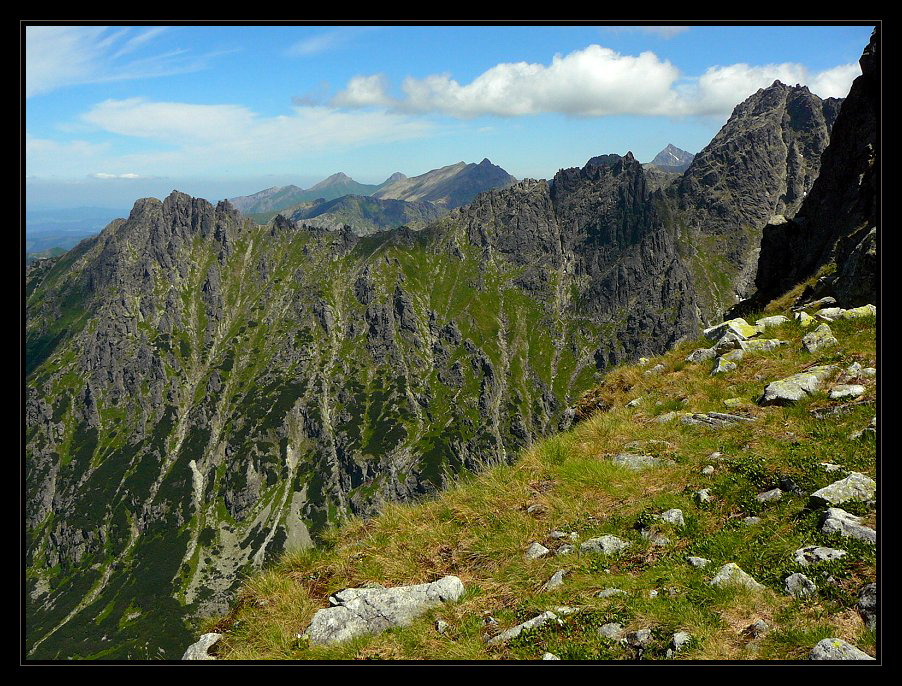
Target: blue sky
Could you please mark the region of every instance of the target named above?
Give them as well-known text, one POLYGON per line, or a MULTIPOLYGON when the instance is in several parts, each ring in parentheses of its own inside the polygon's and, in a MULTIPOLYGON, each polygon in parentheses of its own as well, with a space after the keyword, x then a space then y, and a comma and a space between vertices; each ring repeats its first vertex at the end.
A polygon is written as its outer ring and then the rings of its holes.
POLYGON ((582 165, 593 155, 632 151, 640 161, 648 161, 668 143, 696 153, 707 144, 740 101, 776 80, 804 84, 821 97, 843 97, 859 72, 857 61, 870 36, 871 26, 428 26, 64 26, 27 26, 25 33, 25 119, 26 199, 29 207, 99 206, 128 208, 139 196, 164 196, 174 189, 215 200, 289 183, 306 187, 339 170, 364 183, 378 183, 397 170, 411 176, 460 161, 477 162, 487 157, 517 177, 550 178, 560 168, 582 165))

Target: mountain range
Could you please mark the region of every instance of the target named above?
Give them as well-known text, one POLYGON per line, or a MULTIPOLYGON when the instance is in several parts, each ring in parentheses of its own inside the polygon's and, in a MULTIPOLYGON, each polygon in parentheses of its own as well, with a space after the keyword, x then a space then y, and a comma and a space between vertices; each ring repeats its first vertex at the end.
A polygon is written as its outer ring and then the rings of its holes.
POLYGON ((577 399, 615 365, 660 352, 696 335, 754 289, 777 290, 825 260, 774 259, 770 245, 791 240, 830 256, 837 241, 863 291, 877 289, 865 267, 876 180, 867 176, 877 91, 864 86, 875 70, 866 50, 861 77, 844 103, 777 82, 740 103, 719 133, 670 184, 654 186, 631 153, 594 156, 581 168, 562 169, 550 180, 515 180, 490 162, 452 165, 419 177, 389 179, 376 190, 349 194, 351 179, 330 177, 336 197, 284 214, 300 194, 286 186, 238 199, 247 212, 282 212, 263 224, 248 220, 229 200, 214 205, 181 193, 138 200, 129 214, 64 255, 32 266, 26 276, 26 558, 27 646, 31 658, 177 657, 191 640, 185 619, 227 611, 241 576, 285 550, 315 543, 327 528, 353 515, 372 516, 387 502, 421 497, 489 465, 507 463, 532 442, 570 425, 577 399), (403 208, 423 202, 420 231, 404 226, 371 234, 340 217, 375 211, 408 221, 403 208), (828 230, 812 223, 820 211, 835 217, 828 230), (823 155, 831 180, 817 181, 823 155), (811 198, 842 207, 816 209, 811 198), (852 183, 859 167, 867 183, 852 183))

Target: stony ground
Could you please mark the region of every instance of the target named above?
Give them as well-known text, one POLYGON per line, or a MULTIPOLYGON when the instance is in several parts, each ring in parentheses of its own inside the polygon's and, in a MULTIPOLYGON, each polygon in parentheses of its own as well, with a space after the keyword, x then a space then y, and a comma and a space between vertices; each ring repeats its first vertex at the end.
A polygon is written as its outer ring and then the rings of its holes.
POLYGON ((763 313, 707 330, 705 339, 681 344, 663 356, 614 369, 575 409, 575 426, 534 445, 514 465, 495 468, 461 481, 434 499, 414 505, 388 505, 378 517, 330 530, 322 547, 284 555, 277 565, 247 581, 231 614, 198 628, 208 634, 194 656, 222 659, 425 660, 745 660, 870 659, 876 655, 876 400, 875 309, 839 310, 828 301, 793 310, 788 296, 763 313))

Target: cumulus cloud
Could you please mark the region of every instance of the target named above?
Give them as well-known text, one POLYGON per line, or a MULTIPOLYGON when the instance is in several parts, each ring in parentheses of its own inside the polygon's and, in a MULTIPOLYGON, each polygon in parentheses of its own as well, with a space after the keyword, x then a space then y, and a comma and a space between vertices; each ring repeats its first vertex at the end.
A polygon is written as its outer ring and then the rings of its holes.
POLYGON ((378 106, 409 113, 439 113, 463 119, 488 115, 511 117, 548 113, 593 117, 612 115, 663 115, 667 116, 728 115, 741 100, 778 79, 790 85, 805 84, 820 97, 844 97, 858 71, 857 64, 843 65, 819 72, 812 72, 803 65, 792 63, 758 66, 743 64, 711 67, 698 78, 685 78, 674 65, 648 51, 635 56, 623 55, 597 44, 564 56, 556 55, 549 65, 523 62, 498 64, 480 75, 468 84, 461 84, 448 74, 435 74, 420 78, 407 77, 401 85, 402 97, 392 97, 384 74, 355 76, 331 102, 335 106, 354 108, 378 106))
POLYGON ((86 26, 27 26, 25 33, 25 68, 26 94, 28 98, 71 85, 158 77, 195 71, 205 68, 211 55, 194 56, 185 50, 161 52, 138 58, 128 57, 133 53, 147 47, 165 31, 165 27, 153 27, 148 29, 126 28, 114 30, 108 27, 86 26))

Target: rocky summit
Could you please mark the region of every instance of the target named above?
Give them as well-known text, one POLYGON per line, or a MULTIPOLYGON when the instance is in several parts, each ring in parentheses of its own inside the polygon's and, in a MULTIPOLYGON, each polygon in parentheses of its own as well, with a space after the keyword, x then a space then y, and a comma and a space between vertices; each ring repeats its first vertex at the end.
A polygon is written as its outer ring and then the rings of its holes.
MULTIPOLYGON (((876 31, 848 98, 822 100, 803 87, 776 82, 739 104, 723 128, 682 173, 664 178, 627 154, 599 154, 546 180, 516 180, 491 162, 451 165, 416 178, 393 175, 378 189, 348 195, 354 181, 338 174, 317 187, 342 196, 315 198, 267 220, 181 193, 137 200, 131 212, 61 256, 34 263, 25 274, 25 650, 29 659, 541 659, 856 659, 874 652, 876 520, 876 186, 876 31)), ((242 206, 272 208, 294 190, 265 190, 242 206)))

